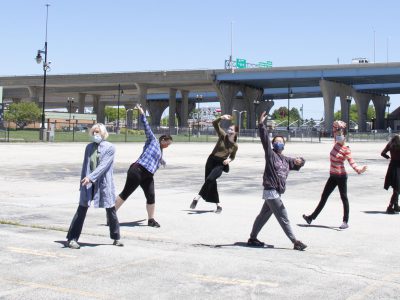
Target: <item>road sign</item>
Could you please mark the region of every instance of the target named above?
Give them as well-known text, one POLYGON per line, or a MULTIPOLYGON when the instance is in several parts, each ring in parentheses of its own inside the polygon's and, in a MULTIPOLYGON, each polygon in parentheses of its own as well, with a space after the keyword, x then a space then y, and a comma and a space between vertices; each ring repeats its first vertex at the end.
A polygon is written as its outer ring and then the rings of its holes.
POLYGON ((246 68, 247 64, 246 59, 242 59, 238 58, 236 60, 236 66, 238 69, 242 69, 246 68))
POLYGON ((271 68, 272 66, 272 61, 266 61, 264 62, 259 62, 258 65, 260 68, 271 68))

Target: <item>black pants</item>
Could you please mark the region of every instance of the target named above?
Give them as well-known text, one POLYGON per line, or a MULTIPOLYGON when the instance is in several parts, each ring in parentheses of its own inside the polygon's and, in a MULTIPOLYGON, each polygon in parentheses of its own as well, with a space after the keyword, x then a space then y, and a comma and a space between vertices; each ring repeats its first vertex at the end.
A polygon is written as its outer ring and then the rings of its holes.
POLYGON ((341 199, 343 204, 343 209, 344 213, 343 217, 343 221, 347 223, 349 218, 349 204, 347 196, 347 176, 330 176, 326 184, 322 194, 321 199, 318 205, 315 210, 310 216, 312 219, 316 219, 319 214, 322 210, 326 203, 330 195, 337 186, 338 186, 340 194, 341 199))
POLYGON ((154 177, 152 173, 151 173, 139 164, 135 163, 129 167, 127 174, 126 182, 123 191, 119 195, 121 199, 125 201, 137 188, 140 185, 145 195, 148 204, 154 204, 155 202, 154 177))
POLYGON ((210 155, 208 158, 205 169, 205 181, 199 193, 199 194, 205 201, 215 203, 219 203, 219 196, 217 188, 217 179, 221 176, 223 171, 225 172, 229 172, 229 165, 224 165, 223 163, 224 159, 220 158, 210 155))
MULTIPOLYGON (((88 207, 86 207, 79 205, 75 215, 74 216, 69 229, 67 236, 67 240, 74 240, 78 241, 82 230, 88 207)), ((115 208, 115 206, 110 208, 106 208, 107 218, 109 221, 110 238, 116 240, 120 240, 120 227, 115 208)))

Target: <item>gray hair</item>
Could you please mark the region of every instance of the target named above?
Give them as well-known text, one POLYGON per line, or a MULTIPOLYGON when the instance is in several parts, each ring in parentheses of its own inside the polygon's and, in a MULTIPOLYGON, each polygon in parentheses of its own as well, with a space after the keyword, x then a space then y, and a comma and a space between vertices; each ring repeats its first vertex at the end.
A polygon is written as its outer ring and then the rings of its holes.
POLYGON ((93 125, 89 131, 89 135, 92 136, 95 129, 98 128, 100 130, 100 134, 104 141, 105 140, 107 139, 109 135, 107 130, 104 124, 100 123, 97 123, 93 125))

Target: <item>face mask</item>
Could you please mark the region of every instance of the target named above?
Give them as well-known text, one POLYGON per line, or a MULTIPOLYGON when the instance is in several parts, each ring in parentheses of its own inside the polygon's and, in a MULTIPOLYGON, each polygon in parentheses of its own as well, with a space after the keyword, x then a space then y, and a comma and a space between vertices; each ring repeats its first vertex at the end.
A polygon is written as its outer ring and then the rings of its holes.
POLYGON ((336 142, 343 142, 345 140, 345 136, 343 135, 337 135, 335 138, 336 142))
POLYGON ((91 137, 91 138, 93 142, 94 142, 98 144, 102 141, 102 139, 101 135, 95 134, 91 137))
POLYGON ((231 129, 228 129, 227 132, 228 135, 233 135, 234 133, 235 132, 231 129))
POLYGON ((279 142, 275 142, 274 144, 273 142, 273 149, 276 151, 283 151, 284 149, 284 143, 279 142))

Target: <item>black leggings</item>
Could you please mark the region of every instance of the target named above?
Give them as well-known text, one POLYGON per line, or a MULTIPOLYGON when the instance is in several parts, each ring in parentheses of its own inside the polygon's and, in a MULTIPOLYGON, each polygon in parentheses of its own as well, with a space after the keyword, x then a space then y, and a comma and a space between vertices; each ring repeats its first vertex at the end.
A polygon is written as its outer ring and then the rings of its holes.
POLYGON ((319 214, 322 210, 326 203, 330 195, 337 186, 338 186, 340 194, 341 199, 343 204, 343 209, 344 213, 343 217, 343 221, 347 223, 349 218, 349 204, 347 196, 347 176, 330 176, 326 184, 322 194, 321 199, 318 205, 315 210, 310 216, 312 219, 316 219, 319 214))
MULTIPOLYGON (((81 233, 88 208, 84 206, 79 205, 71 223, 67 236, 67 240, 74 240, 78 241, 81 233)), ((110 208, 106 208, 107 218, 109 221, 110 238, 116 240, 120 240, 120 227, 115 208, 115 206, 110 208)))
POLYGON ((151 173, 139 164, 135 163, 129 167, 127 174, 126 182, 123 191, 119 195, 120 198, 125 201, 137 188, 140 185, 143 190, 148 204, 155 204, 154 178, 152 173, 151 173))
POLYGON ((205 170, 205 181, 199 193, 199 194, 206 202, 219 203, 219 196, 217 186, 217 180, 222 174, 222 172, 229 172, 229 165, 224 165, 223 163, 224 159, 210 155, 207 160, 205 170))

